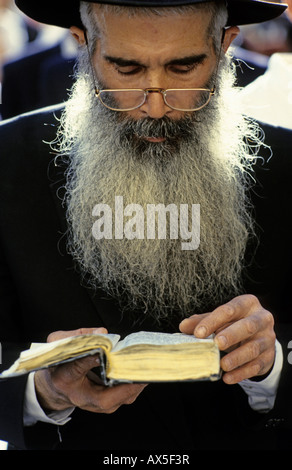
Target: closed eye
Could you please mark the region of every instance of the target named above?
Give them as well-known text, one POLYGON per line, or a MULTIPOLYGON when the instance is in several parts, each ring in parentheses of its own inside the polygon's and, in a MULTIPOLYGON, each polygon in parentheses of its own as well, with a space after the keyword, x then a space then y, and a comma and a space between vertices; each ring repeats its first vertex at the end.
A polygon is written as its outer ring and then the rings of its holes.
POLYGON ((119 74, 128 76, 137 74, 141 72, 142 71, 142 67, 138 66, 140 67, 134 66, 136 67, 130 66, 126 66, 128 67, 116 67, 116 69, 119 74))
POLYGON ((117 72, 123 75, 134 75, 140 72, 143 68, 143 66, 138 62, 134 60, 129 60, 117 57, 105 56, 106 61, 111 64, 114 65, 117 72))
POLYGON ((187 74, 195 70, 199 65, 203 64, 208 55, 204 54, 199 54, 201 55, 196 55, 173 60, 168 63, 167 65, 172 72, 179 74, 187 74))
POLYGON ((199 64, 197 63, 192 65, 186 66, 172 66, 169 68, 173 73, 185 75, 192 72, 193 71, 197 68, 199 64))

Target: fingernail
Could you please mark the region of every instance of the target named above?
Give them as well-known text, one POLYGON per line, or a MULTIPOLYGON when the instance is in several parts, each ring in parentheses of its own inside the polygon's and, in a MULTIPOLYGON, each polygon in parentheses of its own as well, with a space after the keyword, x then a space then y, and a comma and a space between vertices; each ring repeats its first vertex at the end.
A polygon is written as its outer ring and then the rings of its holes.
POLYGON ((195 317, 197 315, 193 315, 193 316, 188 317, 182 320, 180 323, 181 324, 187 323, 195 317))
POLYGON ((222 362, 223 362, 223 368, 225 371, 229 371, 232 370, 233 366, 232 361, 230 359, 226 358, 224 358, 222 362))
POLYGON ((219 347, 219 348, 223 348, 226 347, 227 343, 227 340, 225 336, 221 335, 222 336, 217 336, 215 339, 215 341, 219 347))
POLYGON ((97 334, 102 334, 106 333, 106 328, 105 330, 102 326, 101 328, 98 328, 93 331, 93 334, 99 335, 97 334))
POLYGON ((233 376, 230 374, 224 374, 223 379, 226 384, 232 384, 233 382, 233 376))
POLYGON ((201 326, 196 329, 195 328, 195 332, 196 336, 203 337, 205 337, 207 333, 207 331, 206 327, 202 326, 201 326))

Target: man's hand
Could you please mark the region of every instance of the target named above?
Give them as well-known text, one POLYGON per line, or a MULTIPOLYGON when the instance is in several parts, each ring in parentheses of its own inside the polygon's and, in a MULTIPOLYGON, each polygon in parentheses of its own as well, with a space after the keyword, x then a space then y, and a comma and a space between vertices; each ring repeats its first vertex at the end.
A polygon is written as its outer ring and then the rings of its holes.
POLYGON ((245 379, 266 374, 273 366, 275 355, 275 343, 274 320, 272 314, 263 308, 257 298, 252 295, 244 295, 234 298, 229 302, 217 308, 213 312, 192 316, 182 321, 180 325, 181 332, 188 334, 193 334, 199 338, 204 338, 211 334, 215 333, 215 341, 218 345, 219 349, 227 353, 221 360, 221 367, 224 372, 223 379, 226 384, 235 384, 245 379))
MULTIPOLYGON (((45 411, 54 410, 64 410, 73 407, 78 407, 85 410, 98 413, 111 413, 117 410, 121 405, 133 403, 141 392, 145 388, 146 384, 123 384, 111 387, 106 387, 102 385, 98 385, 87 377, 87 375, 91 369, 100 365, 97 355, 87 357, 68 363, 35 372, 35 387, 39 403, 45 411)), ((94 333, 107 333, 107 330, 103 328, 80 328, 82 329, 67 332, 61 331, 53 333, 48 337, 48 342, 75 335, 94 333)))

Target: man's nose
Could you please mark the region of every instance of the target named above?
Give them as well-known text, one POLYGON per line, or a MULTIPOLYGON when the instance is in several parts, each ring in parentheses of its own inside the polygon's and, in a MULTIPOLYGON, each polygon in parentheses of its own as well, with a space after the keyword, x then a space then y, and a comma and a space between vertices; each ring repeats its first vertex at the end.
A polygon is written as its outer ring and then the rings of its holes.
POLYGON ((155 90, 156 91, 149 90, 144 105, 140 108, 142 112, 147 114, 147 116, 153 119, 160 119, 165 116, 165 114, 171 112, 171 108, 170 108, 165 104, 163 96, 159 91, 155 90))

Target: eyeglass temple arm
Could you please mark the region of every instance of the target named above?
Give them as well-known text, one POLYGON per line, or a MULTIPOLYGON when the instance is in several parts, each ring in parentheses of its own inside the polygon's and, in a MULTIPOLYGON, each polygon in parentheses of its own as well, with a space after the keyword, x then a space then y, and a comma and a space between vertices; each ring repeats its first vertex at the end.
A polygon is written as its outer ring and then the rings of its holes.
MULTIPOLYGON (((223 27, 222 30, 221 43, 220 48, 219 57, 217 61, 215 76, 216 77, 217 77, 219 66, 221 53, 222 51, 222 47, 224 42, 226 31, 227 28, 223 27)), ((211 91, 211 95, 213 96, 214 95, 216 90, 216 86, 214 85, 211 91)))
POLYGON ((92 76, 92 78, 94 85, 95 93, 97 97, 98 97, 100 93, 96 85, 96 78, 94 69, 92 64, 90 52, 89 48, 89 44, 88 40, 87 31, 88 30, 84 29, 84 34, 85 42, 89 58, 90 67, 92 76))

